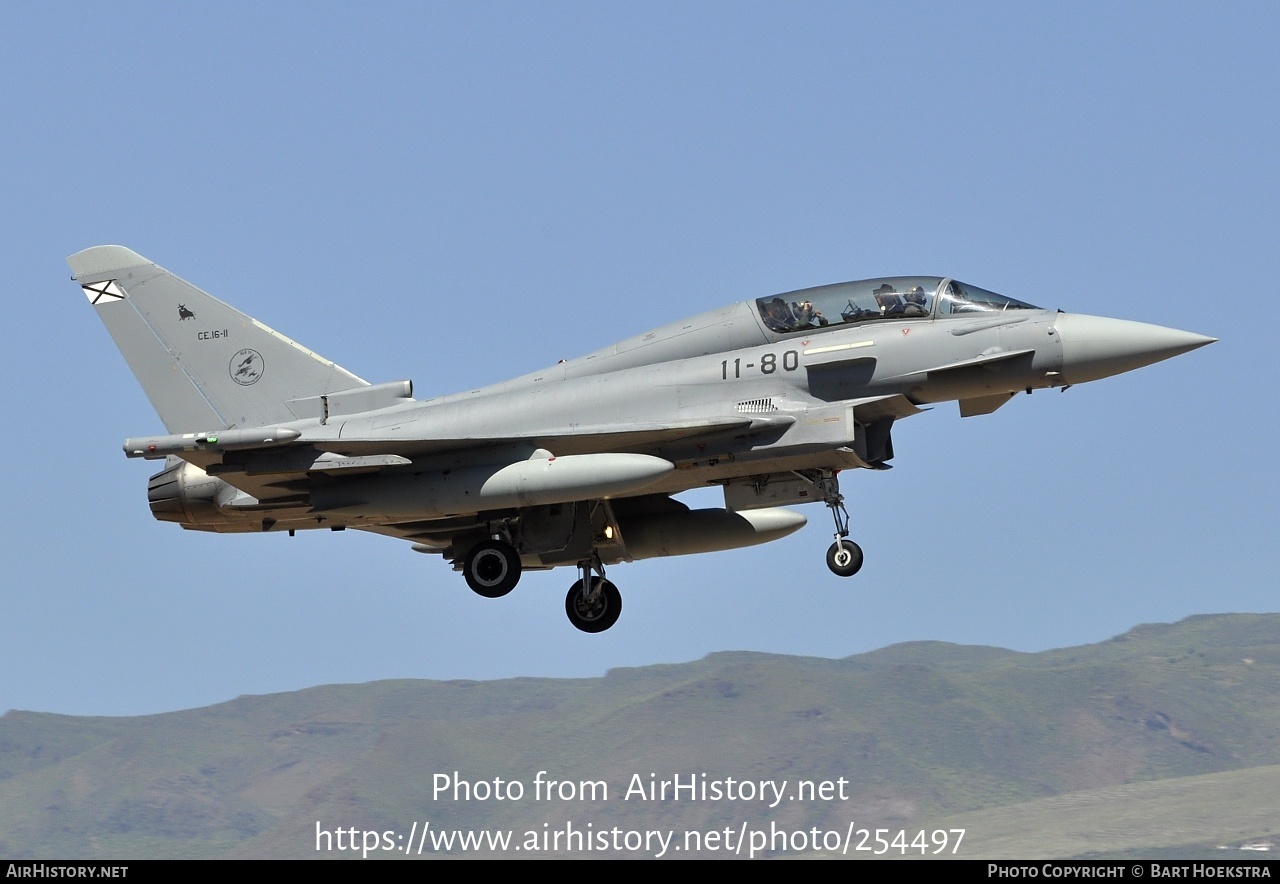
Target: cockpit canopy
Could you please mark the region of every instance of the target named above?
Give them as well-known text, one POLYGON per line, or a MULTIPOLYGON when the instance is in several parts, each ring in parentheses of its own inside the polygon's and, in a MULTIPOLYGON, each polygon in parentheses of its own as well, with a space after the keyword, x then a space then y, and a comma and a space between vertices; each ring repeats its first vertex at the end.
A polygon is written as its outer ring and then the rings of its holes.
POLYGON ((954 280, 935 277, 890 277, 829 285, 756 299, 756 304, 765 325, 772 332, 783 334, 832 326, 890 319, 899 320, 922 319, 960 314, 1001 312, 1009 310, 1039 309, 1030 304, 954 280))

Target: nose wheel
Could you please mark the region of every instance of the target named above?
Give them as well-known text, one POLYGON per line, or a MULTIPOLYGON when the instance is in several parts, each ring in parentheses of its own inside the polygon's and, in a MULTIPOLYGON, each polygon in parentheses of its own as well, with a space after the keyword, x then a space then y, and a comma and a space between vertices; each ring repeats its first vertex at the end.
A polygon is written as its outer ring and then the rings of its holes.
POLYGON ((826 562, 829 569, 838 576, 850 577, 858 573, 864 563, 864 556, 861 547, 853 541, 848 539, 849 529, 849 516, 839 489, 838 477, 833 473, 823 476, 819 483, 826 506, 831 510, 835 527, 834 541, 827 551, 826 562))
POLYGON ((826 556, 827 567, 835 574, 842 577, 850 577, 854 575, 861 569, 864 558, 862 549, 858 544, 846 538, 840 538, 829 547, 826 556))

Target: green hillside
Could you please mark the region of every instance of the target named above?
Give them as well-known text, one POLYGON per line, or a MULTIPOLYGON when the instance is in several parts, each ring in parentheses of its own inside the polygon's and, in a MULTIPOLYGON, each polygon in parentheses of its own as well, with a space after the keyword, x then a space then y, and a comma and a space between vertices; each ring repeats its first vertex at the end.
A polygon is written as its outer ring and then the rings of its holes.
MULTIPOLYGON (((1067 813, 1064 796, 1130 795, 1178 777, 1182 788, 1216 790, 1224 772, 1279 764, 1280 614, 1195 617, 1177 624, 1144 626, 1100 644, 1033 654, 931 642, 904 644, 836 661, 729 652, 691 663, 611 671, 604 678, 575 680, 407 681, 320 687, 288 694, 240 698, 213 707, 137 718, 83 718, 11 711, 0 717, 0 856, 20 857, 315 856, 316 826, 408 833, 412 825, 545 831, 559 825, 707 831, 764 826, 846 831, 850 825, 912 830, 969 819, 965 855, 1054 856, 1202 843, 1152 836, 1145 821, 1165 832, 1194 824, 1197 802, 1182 800, 1166 810, 1182 823, 1138 809, 1111 841, 1065 838, 1054 820, 1067 813), (705 775, 710 780, 843 781, 846 799, 796 801, 794 790, 774 808, 758 800, 622 800, 630 782, 705 775), (456 773, 468 781, 519 780, 526 793, 520 801, 436 799, 432 778, 456 773), (535 800, 533 784, 540 770, 560 782, 606 781, 609 800, 535 800)), ((1239 841, 1280 829, 1248 814, 1230 831, 1239 841)))
POLYGON ((990 859, 1014 859, 1031 856, 1106 858, 1175 858, 1248 859, 1272 858, 1280 841, 1280 764, 1226 772, 1122 785, 1067 794, 1025 803, 958 814, 929 822, 929 828, 966 827, 974 855, 990 859), (1238 850, 1244 844, 1270 844, 1271 851, 1238 850))

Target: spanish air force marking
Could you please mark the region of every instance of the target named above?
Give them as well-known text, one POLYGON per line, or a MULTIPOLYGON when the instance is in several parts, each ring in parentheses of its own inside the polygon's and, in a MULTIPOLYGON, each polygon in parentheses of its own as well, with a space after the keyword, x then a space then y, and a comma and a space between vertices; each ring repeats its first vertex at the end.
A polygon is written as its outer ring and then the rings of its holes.
POLYGON ((262 376, 264 369, 263 357, 254 349, 242 349, 233 356, 229 363, 229 372, 233 381, 243 386, 248 386, 257 382, 262 376))

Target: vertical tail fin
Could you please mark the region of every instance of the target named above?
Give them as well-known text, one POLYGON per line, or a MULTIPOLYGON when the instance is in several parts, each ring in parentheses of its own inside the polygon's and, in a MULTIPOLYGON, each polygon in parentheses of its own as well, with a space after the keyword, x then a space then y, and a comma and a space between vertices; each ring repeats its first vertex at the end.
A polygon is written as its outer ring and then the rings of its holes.
POLYGON ((169 432, 258 426, 301 418, 289 408, 290 401, 368 385, 362 379, 197 288, 125 247, 111 245, 89 248, 67 258, 72 273, 107 328, 169 432))

